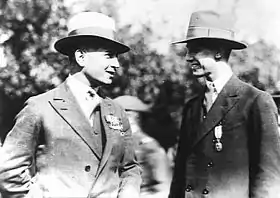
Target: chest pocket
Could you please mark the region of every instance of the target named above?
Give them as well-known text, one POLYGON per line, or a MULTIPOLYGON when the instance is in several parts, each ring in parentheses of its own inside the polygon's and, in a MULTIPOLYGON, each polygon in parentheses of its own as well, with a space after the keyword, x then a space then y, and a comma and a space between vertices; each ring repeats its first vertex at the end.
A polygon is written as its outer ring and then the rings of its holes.
POLYGON ((245 119, 243 115, 241 114, 235 114, 234 116, 230 115, 228 115, 222 120, 223 130, 226 131, 230 131, 241 126, 245 123, 245 119))

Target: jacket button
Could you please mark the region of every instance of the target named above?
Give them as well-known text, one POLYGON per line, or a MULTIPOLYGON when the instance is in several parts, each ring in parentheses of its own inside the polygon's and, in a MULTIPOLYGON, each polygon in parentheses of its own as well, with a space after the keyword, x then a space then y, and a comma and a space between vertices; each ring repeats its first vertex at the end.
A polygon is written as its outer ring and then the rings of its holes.
POLYGON ((91 167, 90 165, 86 165, 85 167, 85 171, 88 172, 90 171, 91 167))
POLYGON ((186 185, 188 186, 184 189, 188 192, 189 192, 194 189, 193 188, 191 185, 190 185, 186 185))
POLYGON ((203 196, 204 195, 205 195, 209 194, 209 190, 205 189, 202 191, 203 196))

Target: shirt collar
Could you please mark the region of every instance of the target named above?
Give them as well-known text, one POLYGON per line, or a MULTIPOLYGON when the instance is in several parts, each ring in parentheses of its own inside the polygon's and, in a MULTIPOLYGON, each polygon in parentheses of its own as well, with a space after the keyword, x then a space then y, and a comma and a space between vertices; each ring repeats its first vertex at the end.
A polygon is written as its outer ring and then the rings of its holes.
POLYGON ((89 86, 81 82, 74 77, 70 75, 69 76, 67 79, 67 83, 70 89, 77 101, 82 110, 87 118, 88 118, 91 125, 92 127, 93 123, 91 118, 92 114, 92 113, 96 107, 100 104, 101 100, 100 96, 96 93, 96 91, 89 86), (90 96, 89 91, 94 94, 94 97, 90 96))
POLYGON ((232 70, 230 69, 228 69, 228 70, 224 72, 223 76, 213 81, 215 87, 218 93, 220 93, 223 88, 228 81, 231 77, 233 74, 232 70))
POLYGON ((96 91, 89 86, 81 82, 74 77, 70 75, 69 74, 68 80, 67 82, 71 90, 72 91, 76 94, 75 95, 83 97, 88 97, 89 94, 88 93, 89 91, 93 93, 93 94, 97 94, 96 91))

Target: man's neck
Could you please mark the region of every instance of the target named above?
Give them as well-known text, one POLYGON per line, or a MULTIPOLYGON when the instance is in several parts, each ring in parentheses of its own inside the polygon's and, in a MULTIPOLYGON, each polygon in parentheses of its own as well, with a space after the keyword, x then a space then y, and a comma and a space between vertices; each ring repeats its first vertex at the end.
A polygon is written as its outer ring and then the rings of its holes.
POLYGON ((211 79, 210 81, 214 81, 213 82, 219 79, 224 77, 226 75, 227 77, 227 74, 232 74, 232 70, 229 64, 225 62, 220 62, 218 63, 217 63, 215 72, 212 72, 211 79))
POLYGON ((72 76, 79 81, 87 85, 93 89, 97 92, 100 86, 101 86, 100 83, 96 82, 98 81, 93 80, 89 80, 89 78, 82 72, 78 72, 73 75, 72 76))
POLYGON ((231 77, 233 73, 231 67, 226 63, 222 63, 224 64, 220 64, 218 69, 219 71, 216 79, 214 80, 213 81, 215 86, 218 93, 220 93, 220 92, 224 86, 231 77))

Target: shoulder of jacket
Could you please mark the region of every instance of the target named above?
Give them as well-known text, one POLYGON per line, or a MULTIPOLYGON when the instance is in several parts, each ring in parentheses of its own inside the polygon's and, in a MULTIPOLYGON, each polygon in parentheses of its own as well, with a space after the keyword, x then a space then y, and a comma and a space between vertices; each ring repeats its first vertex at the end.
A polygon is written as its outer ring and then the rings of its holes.
POLYGON ((238 85, 240 92, 240 94, 245 96, 249 95, 251 98, 255 98, 259 95, 262 94, 266 94, 266 92, 259 89, 250 84, 243 81, 239 79, 238 78, 239 82, 238 85))
POLYGON ((44 101, 52 99, 56 94, 56 93, 60 91, 60 90, 64 85, 62 84, 60 85, 59 85, 56 87, 45 92, 41 93, 37 95, 32 96, 27 100, 38 101, 36 102, 43 101, 44 101))

